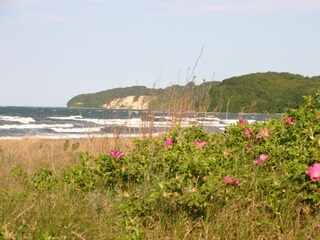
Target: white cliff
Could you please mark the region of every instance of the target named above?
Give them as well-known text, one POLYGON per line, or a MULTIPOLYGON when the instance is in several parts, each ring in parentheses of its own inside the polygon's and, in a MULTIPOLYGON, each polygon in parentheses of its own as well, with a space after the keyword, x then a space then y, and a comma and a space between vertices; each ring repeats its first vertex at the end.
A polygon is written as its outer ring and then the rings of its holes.
POLYGON ((139 96, 139 98, 135 100, 135 96, 126 96, 128 97, 118 98, 117 98, 113 100, 109 103, 103 105, 104 108, 111 109, 148 109, 150 98, 150 96, 139 96))

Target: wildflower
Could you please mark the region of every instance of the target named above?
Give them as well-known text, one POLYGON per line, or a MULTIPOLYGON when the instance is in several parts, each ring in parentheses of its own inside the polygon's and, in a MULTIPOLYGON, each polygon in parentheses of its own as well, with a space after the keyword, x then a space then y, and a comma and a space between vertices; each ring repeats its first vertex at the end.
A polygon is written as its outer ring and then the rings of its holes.
POLYGON ((315 163, 314 165, 309 167, 308 171, 306 173, 308 174, 312 181, 314 181, 314 182, 320 179, 320 165, 319 163, 315 163))
POLYGON ((15 240, 16 239, 16 235, 12 232, 9 232, 8 236, 8 240, 9 239, 15 240))
POLYGON ((239 124, 244 125, 242 126, 247 126, 247 122, 245 120, 241 119, 239 119, 239 124))
POLYGON ((262 164, 267 160, 269 156, 265 154, 261 154, 259 159, 253 161, 253 164, 262 164))
POLYGON ((255 137, 258 139, 264 138, 265 137, 261 134, 259 134, 255 137))
POLYGON ((248 143, 245 145, 247 148, 251 148, 253 146, 249 143, 248 143))
POLYGON ((168 138, 165 142, 164 146, 167 147, 173 146, 173 140, 171 137, 169 140, 168 138))
POLYGON ((222 153, 226 156, 230 156, 231 155, 231 151, 225 151, 222 153))
POLYGON ((292 126, 295 124, 292 120, 292 117, 288 117, 285 121, 285 124, 289 125, 293 125, 292 126))
POLYGON ((269 129, 267 128, 263 128, 265 129, 261 129, 259 134, 257 134, 256 138, 259 139, 267 137, 271 137, 272 135, 273 134, 269 133, 269 129))
POLYGON ((249 128, 247 128, 244 132, 244 133, 247 137, 248 138, 252 137, 251 136, 251 132, 252 134, 253 130, 249 128))
POLYGON ((209 142, 201 141, 203 142, 197 141, 199 140, 194 140, 195 145, 199 147, 203 147, 209 144, 209 142))
POLYGON ((111 149, 109 152, 110 156, 114 157, 118 159, 122 157, 123 155, 124 157, 124 153, 120 151, 114 150, 116 149, 111 149))
POLYGON ((224 178, 224 183, 230 184, 233 185, 238 185, 239 184, 239 180, 237 179, 231 179, 227 174, 224 178))
POLYGON ((320 114, 318 114, 317 117, 317 119, 320 119, 320 114))

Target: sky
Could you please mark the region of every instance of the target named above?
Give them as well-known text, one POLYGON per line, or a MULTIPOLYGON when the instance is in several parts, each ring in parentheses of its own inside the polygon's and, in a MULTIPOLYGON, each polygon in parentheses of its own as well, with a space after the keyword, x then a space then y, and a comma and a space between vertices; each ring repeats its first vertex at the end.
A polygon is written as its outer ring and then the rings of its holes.
POLYGON ((320 75, 320 0, 314 0, 0 0, 0 106, 57 106, 64 107, 71 98, 79 94, 96 92, 114 88, 141 85, 149 87, 163 88, 173 84, 185 84, 193 72, 196 85, 205 81, 220 81, 235 76, 266 71, 287 72, 311 77, 320 75))

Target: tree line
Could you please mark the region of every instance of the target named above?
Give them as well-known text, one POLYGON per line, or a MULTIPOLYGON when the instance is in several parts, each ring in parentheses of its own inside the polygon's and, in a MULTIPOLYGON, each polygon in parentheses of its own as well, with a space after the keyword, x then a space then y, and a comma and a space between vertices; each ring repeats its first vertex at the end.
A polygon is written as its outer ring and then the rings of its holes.
POLYGON ((138 99, 139 96, 150 96, 149 108, 154 110, 189 111, 232 112, 248 112, 271 113, 281 113, 287 108, 297 108, 303 101, 303 96, 309 95, 315 96, 320 88, 320 76, 310 77, 306 77, 298 74, 270 72, 264 73, 255 73, 229 78, 219 82, 215 81, 207 82, 197 85, 193 82, 188 82, 185 86, 177 85, 173 85, 163 89, 148 88, 144 86, 137 86, 122 88, 117 88, 90 94, 83 94, 73 97, 67 104, 68 107, 102 107, 116 98, 121 98, 129 96, 134 96, 138 99))

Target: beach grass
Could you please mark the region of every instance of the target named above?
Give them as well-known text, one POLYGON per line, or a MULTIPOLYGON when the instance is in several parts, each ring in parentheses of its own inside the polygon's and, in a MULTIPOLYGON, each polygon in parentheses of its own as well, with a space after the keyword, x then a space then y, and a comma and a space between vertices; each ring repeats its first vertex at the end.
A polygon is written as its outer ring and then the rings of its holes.
POLYGON ((313 211, 307 206, 294 202, 290 199, 279 202, 275 208, 280 210, 275 216, 274 213, 265 209, 264 201, 256 202, 240 197, 224 205, 217 203, 212 203, 208 209, 205 217, 193 218, 181 210, 170 212, 165 209, 154 212, 148 224, 140 226, 139 230, 140 234, 134 234, 129 227, 123 223, 122 215, 119 209, 119 197, 105 190, 99 189, 90 192, 62 188, 48 192, 36 192, 15 186, 11 181, 10 185, 12 189, 1 192, 0 217, 3 239, 312 239, 318 239, 320 225, 319 218, 314 218, 314 214, 309 214, 313 211), (125 235, 129 228, 131 235, 125 235))
MULTIPOLYGON (((79 154, 83 152, 93 152, 93 158, 98 158, 107 153, 109 149, 117 148, 122 150, 133 164, 145 157, 152 155, 159 160, 156 147, 160 147, 163 137, 157 138, 145 138, 137 141, 132 139, 102 139, 60 140, 38 139, 4 140, 0 142, 1 156, 0 167, 1 171, 0 176, 0 213, 1 239, 209 239, 318 239, 320 227, 320 219, 315 208, 316 204, 309 204, 303 201, 299 193, 295 196, 281 197, 277 200, 268 196, 262 187, 258 193, 252 187, 258 177, 251 173, 249 177, 239 173, 238 177, 249 178, 241 187, 218 183, 212 187, 215 193, 207 203, 205 211, 199 215, 195 212, 196 208, 188 209, 188 205, 177 205, 174 203, 183 200, 183 198, 158 198, 159 202, 153 203, 152 196, 152 184, 150 180, 152 168, 141 168, 144 180, 138 184, 129 183, 125 188, 104 187, 98 186, 91 189, 82 188, 78 186, 58 183, 53 189, 35 189, 16 179, 11 171, 18 165, 23 169, 28 177, 32 177, 40 169, 46 169, 53 172, 54 176, 58 176, 66 169, 72 169, 81 162, 79 154), (127 196, 135 196, 138 192, 140 199, 132 198, 127 196), (145 199, 155 205, 146 205, 145 199), (142 205, 137 207, 132 199, 142 205), (150 206, 151 214, 145 207, 150 206), (142 153, 142 147, 148 151, 142 153)), ((191 145, 186 145, 188 149, 193 148, 191 152, 185 154, 181 152, 184 161, 189 161, 188 156, 193 154, 192 161, 204 153, 191 145)), ((214 147, 217 152, 226 150, 224 141, 214 134, 205 136, 216 140, 215 144, 222 144, 220 151, 217 146, 207 147, 207 151, 214 147)), ((192 133, 202 134, 197 127, 188 132, 181 132, 185 139, 192 133)), ((274 171, 265 168, 265 174, 275 177, 274 171)), ((159 156, 164 156, 170 148, 159 151, 159 156)), ((214 159, 208 155, 202 155, 207 157, 209 162, 214 159)), ((235 152, 233 161, 239 161, 235 152)), ((148 167, 155 163, 151 158, 148 167)), ((230 159, 223 157, 230 165, 230 159)), ((87 171, 91 167, 81 169, 87 171)), ((187 204, 193 203, 187 199, 187 204)), ((104 157, 107 161, 112 158, 104 157)), ((183 144, 188 143, 181 139, 183 144)), ((241 125, 236 129, 242 129, 241 125)))
POLYGON ((99 138, 95 138, 88 136, 87 138, 66 140, 64 139, 55 139, 27 138, 4 140, 0 140, 0 174, 1 190, 5 190, 12 189, 14 183, 11 178, 11 171, 15 166, 19 165, 24 169, 28 175, 33 175, 38 169, 49 169, 58 175, 62 169, 67 168, 79 162, 79 152, 90 152, 91 155, 96 156, 104 152, 108 149, 115 148, 121 148, 129 152, 133 147, 133 143, 132 138, 122 138, 118 137, 110 138, 103 137, 99 138))
POLYGON ((87 193, 63 188, 47 193, 35 192, 25 186, 14 179, 12 171, 16 166, 20 166, 25 172, 28 177, 33 175, 40 169, 46 169, 52 171, 55 175, 59 175, 63 169, 69 168, 79 163, 79 156, 80 152, 90 152, 93 156, 97 156, 102 153, 111 148, 118 148, 125 149, 128 153, 133 145, 132 139, 116 138, 93 138, 89 137, 85 139, 67 140, 63 140, 32 138, 25 138, 17 140, 0 140, 0 224, 4 239, 81 239, 81 235, 85 235, 87 239, 115 239, 118 231, 112 230, 119 217, 117 205, 112 202, 113 197, 106 192, 102 191, 87 193), (23 234, 14 235, 16 232, 19 232, 23 234), (60 237, 51 238, 52 235, 60 237))
MULTIPOLYGON (((0 239, 193 239, 319 239, 320 227, 320 213, 319 208, 320 198, 319 185, 320 173, 306 174, 307 170, 313 169, 320 156, 320 110, 313 107, 314 100, 306 97, 305 104, 299 109, 288 109, 281 119, 275 119, 261 123, 249 123, 243 120, 231 126, 223 133, 209 132, 198 126, 183 128, 178 125, 174 126, 163 135, 152 136, 153 125, 139 139, 115 137, 111 138, 106 137, 64 140, 29 138, 14 140, 0 140, 0 239)), ((175 107, 173 114, 179 116, 181 111, 175 107)))

